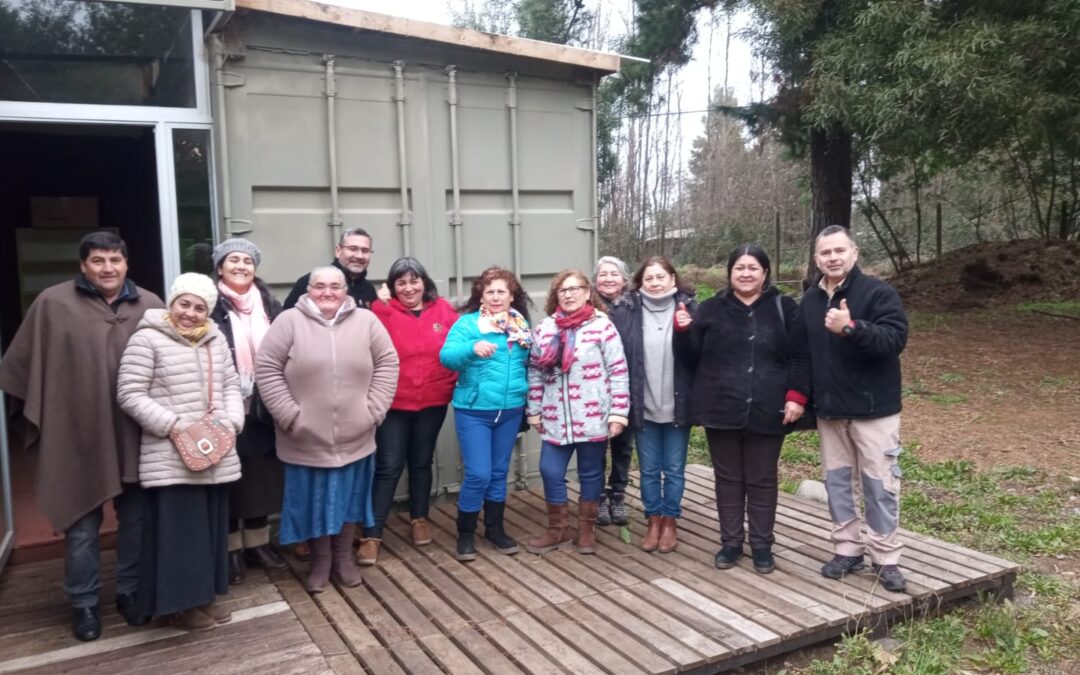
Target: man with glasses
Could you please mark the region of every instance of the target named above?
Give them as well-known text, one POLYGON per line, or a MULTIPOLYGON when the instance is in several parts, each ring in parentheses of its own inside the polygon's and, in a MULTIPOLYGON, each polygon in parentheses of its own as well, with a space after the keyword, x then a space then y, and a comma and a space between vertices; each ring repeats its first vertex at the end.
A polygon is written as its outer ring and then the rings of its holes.
MULTIPOLYGON (((367 279, 367 272, 373 251, 369 233, 361 228, 351 228, 343 231, 335 248, 335 259, 332 264, 343 272, 346 279, 348 295, 352 297, 360 307, 369 308, 377 297, 376 289, 367 279)), ((292 308, 303 294, 308 292, 310 274, 305 274, 297 280, 284 303, 284 309, 292 308)))

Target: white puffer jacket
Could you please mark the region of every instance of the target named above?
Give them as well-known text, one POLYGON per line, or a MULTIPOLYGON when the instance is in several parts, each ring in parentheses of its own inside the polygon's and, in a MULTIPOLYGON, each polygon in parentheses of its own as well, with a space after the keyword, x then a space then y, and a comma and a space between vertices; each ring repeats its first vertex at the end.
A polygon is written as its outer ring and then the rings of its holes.
POLYGON ((238 433, 243 428, 244 412, 238 377, 224 337, 212 321, 207 335, 195 346, 179 335, 165 319, 167 309, 151 309, 146 312, 122 355, 119 369, 117 391, 118 404, 142 427, 140 450, 139 476, 142 487, 158 487, 181 484, 220 484, 238 480, 241 474, 240 462, 235 450, 226 455, 218 465, 201 472, 191 472, 184 463, 167 435, 176 423, 181 429, 201 418, 206 411, 206 396, 208 356, 213 358, 213 402, 217 418, 238 433))

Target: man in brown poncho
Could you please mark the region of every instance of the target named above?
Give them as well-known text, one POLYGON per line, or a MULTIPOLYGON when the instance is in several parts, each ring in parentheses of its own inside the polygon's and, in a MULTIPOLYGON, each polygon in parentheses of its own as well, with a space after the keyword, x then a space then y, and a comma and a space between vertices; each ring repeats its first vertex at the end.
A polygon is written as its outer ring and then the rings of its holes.
POLYGON ((139 428, 116 404, 116 378, 121 354, 146 309, 164 307, 160 298, 127 279, 127 249, 123 239, 110 232, 90 232, 79 245, 80 272, 74 279, 48 288, 33 302, 0 365, 0 389, 20 400, 26 449, 38 452, 35 490, 38 503, 56 531, 65 533, 65 589, 73 606, 73 633, 82 641, 95 640, 101 631, 98 607, 100 587, 100 529, 105 501, 112 499, 118 518, 116 605, 129 625, 144 625, 149 619, 138 615, 135 601, 141 531, 142 499, 138 482, 139 428))

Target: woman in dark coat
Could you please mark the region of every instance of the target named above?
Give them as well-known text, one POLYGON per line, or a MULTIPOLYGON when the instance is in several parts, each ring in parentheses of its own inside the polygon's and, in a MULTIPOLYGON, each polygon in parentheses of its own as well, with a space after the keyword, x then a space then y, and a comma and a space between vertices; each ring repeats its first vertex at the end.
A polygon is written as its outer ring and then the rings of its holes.
POLYGON ((743 553, 744 514, 748 517, 750 546, 755 570, 766 575, 776 567, 771 551, 778 493, 778 461, 784 436, 802 415, 810 392, 810 360, 805 328, 795 300, 781 295, 770 283, 770 262, 764 250, 755 244, 736 248, 728 258, 729 287, 701 304, 692 319, 690 330, 675 336, 675 352, 679 360, 696 368, 689 407, 691 422, 704 426, 714 469, 716 498, 722 547, 715 557, 716 568, 732 568, 743 553))
POLYGON ((259 398, 254 381, 254 360, 262 339, 282 307, 256 275, 256 269, 262 257, 256 244, 244 239, 234 238, 219 243, 212 251, 219 296, 211 316, 227 339, 240 379, 246 414, 244 430, 237 439, 236 449, 241 461, 242 475, 239 481, 229 486, 229 584, 238 584, 245 580, 247 565, 271 569, 284 569, 288 564, 270 545, 268 515, 280 512, 283 495, 283 468, 275 453, 275 433, 272 419, 259 398))
POLYGON ((634 430, 641 477, 640 484, 642 500, 648 522, 648 531, 641 545, 644 551, 672 552, 677 546, 677 521, 681 515, 681 500, 685 485, 685 465, 690 431, 688 401, 693 375, 692 367, 674 358, 672 343, 674 334, 689 328, 696 306, 692 289, 681 284, 673 266, 665 257, 654 257, 645 261, 634 276, 635 290, 619 299, 613 307, 613 319, 622 339, 629 368, 631 401, 630 426, 634 430))

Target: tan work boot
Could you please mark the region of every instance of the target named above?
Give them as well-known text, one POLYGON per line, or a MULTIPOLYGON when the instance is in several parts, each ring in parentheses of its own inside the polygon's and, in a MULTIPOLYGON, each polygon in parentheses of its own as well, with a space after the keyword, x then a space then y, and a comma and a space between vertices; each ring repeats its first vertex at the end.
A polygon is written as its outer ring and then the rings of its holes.
POLYGON ((595 527, 598 517, 599 501, 579 500, 577 550, 578 554, 595 554, 595 527))
POLYGON ((371 538, 365 538, 360 540, 360 545, 356 553, 356 564, 363 566, 370 566, 376 564, 379 550, 381 543, 381 539, 371 538))
POLYGON ((530 553, 541 554, 553 550, 572 546, 573 536, 569 523, 569 508, 567 503, 559 504, 547 503, 547 509, 549 522, 548 527, 543 534, 529 539, 527 543, 527 549, 530 553))
POLYGON ((421 546, 432 543, 432 534, 430 526, 425 518, 417 518, 410 521, 411 537, 414 545, 421 546))
POLYGON ((187 631, 204 631, 212 629, 217 626, 217 621, 201 611, 198 607, 185 610, 171 616, 169 622, 172 627, 187 631))
POLYGON ((661 553, 669 553, 674 551, 677 547, 677 520, 673 517, 665 515, 662 519, 659 540, 657 550, 661 553))
POLYGON ((660 536, 662 516, 657 515, 648 517, 648 530, 641 544, 642 550, 646 552, 653 552, 658 548, 660 536))

